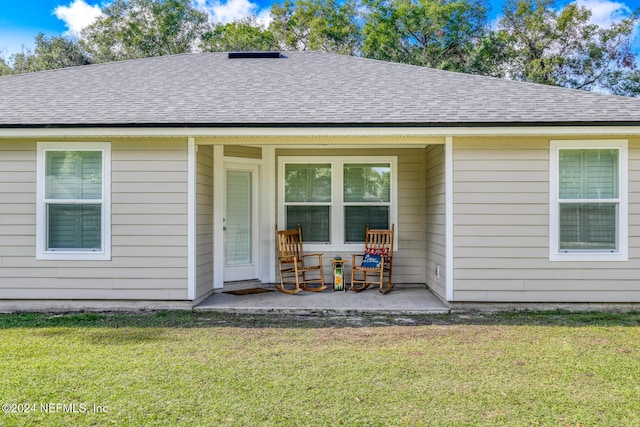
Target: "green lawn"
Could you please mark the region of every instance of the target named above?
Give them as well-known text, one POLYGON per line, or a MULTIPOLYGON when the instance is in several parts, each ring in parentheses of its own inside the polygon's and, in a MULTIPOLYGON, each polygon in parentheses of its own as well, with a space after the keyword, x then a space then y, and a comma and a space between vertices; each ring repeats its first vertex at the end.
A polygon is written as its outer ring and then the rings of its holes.
POLYGON ((22 314, 0 315, 0 399, 4 413, 0 413, 0 425, 198 426, 315 425, 321 426, 386 425, 623 426, 640 425, 640 313, 526 313, 350 318, 323 317, 249 316, 184 312, 162 312, 139 314, 84 314, 68 315, 22 314))

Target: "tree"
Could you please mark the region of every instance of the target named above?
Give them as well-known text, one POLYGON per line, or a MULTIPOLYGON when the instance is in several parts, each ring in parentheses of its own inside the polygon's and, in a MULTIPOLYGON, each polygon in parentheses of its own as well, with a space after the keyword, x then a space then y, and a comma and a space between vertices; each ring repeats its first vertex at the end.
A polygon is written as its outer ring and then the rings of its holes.
POLYGON ((589 22, 592 13, 586 8, 571 2, 559 11, 555 9, 554 0, 509 0, 505 6, 504 15, 499 23, 497 39, 501 42, 492 46, 499 52, 503 60, 501 73, 512 79, 589 90, 618 91, 628 90, 633 86, 623 85, 624 78, 632 76, 631 72, 635 67, 635 57, 631 49, 632 38, 639 19, 639 11, 606 29, 589 22))
POLYGON ((6 58, 0 58, 0 76, 12 74, 12 69, 5 59, 6 58))
POLYGON ((356 3, 352 0, 346 0, 342 2, 335 0, 286 0, 282 3, 276 3, 272 5, 271 13, 273 20, 269 27, 278 40, 281 49, 288 50, 314 50, 342 54, 353 55, 358 52, 361 40, 356 3))
POLYGON ((10 64, 2 60, 0 63, 0 74, 15 74, 61 68, 73 66, 86 65, 91 63, 91 59, 82 48, 77 40, 60 36, 48 37, 41 33, 36 36, 35 42, 36 46, 33 52, 27 50, 14 54, 10 58, 10 64))
POLYGON ((365 15, 363 53, 366 57, 384 60, 458 71, 466 71, 472 59, 472 53, 487 34, 487 4, 485 0, 365 0, 366 10, 365 15))
POLYGON ((29 71, 38 71, 52 69, 63 68, 72 66, 89 65, 92 61, 76 39, 55 36, 48 38, 44 36, 41 32, 36 38, 36 46, 34 52, 32 69, 29 71))
POLYGON ((208 15, 193 8, 190 0, 117 0, 103 9, 102 14, 93 24, 83 30, 81 34, 81 43, 93 56, 96 62, 103 62, 190 52, 196 47, 200 37, 208 28, 208 15))
POLYGON ((615 95, 639 97, 640 95, 640 71, 636 70, 627 70, 623 71, 614 72, 609 81, 610 85, 610 92, 615 95))
POLYGON ((209 31, 203 35, 200 47, 204 51, 214 52, 237 51, 263 51, 278 50, 278 44, 275 36, 271 31, 260 28, 254 18, 246 18, 242 20, 225 24, 220 24, 216 25, 209 31))
POLYGON ((476 74, 501 78, 505 78, 506 72, 504 65, 506 62, 506 45, 505 34, 499 32, 491 31, 477 44, 474 46, 474 50, 469 55, 470 59, 466 71, 471 74, 476 74))

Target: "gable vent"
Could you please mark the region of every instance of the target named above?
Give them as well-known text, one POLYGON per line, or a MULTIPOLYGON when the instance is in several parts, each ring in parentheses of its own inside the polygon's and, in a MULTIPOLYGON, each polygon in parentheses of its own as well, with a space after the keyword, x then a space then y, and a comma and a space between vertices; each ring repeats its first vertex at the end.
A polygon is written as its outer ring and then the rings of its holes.
POLYGON ((259 52, 231 52, 228 54, 228 58, 231 59, 254 58, 280 58, 281 56, 280 51, 261 51, 259 52))

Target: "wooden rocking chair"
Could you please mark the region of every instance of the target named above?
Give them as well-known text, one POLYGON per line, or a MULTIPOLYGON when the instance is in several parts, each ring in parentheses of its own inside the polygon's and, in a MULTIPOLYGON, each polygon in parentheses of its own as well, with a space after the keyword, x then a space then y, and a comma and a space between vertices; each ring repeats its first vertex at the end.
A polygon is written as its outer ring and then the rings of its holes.
POLYGON ((303 290, 318 292, 326 288, 324 280, 322 261, 322 253, 316 253, 304 254, 302 243, 302 234, 300 224, 297 229, 279 231, 276 225, 276 231, 278 246, 278 262, 280 273, 280 284, 275 285, 276 289, 287 294, 295 294, 303 290), (317 265, 306 265, 304 259, 308 257, 317 257, 317 265), (312 273, 314 276, 316 272, 320 274, 318 278, 308 278, 307 274, 312 273), (290 285, 295 283, 295 288, 289 289, 285 288, 285 283, 290 285), (313 286, 309 286, 309 284, 320 284, 313 286))
POLYGON ((374 284, 379 285, 379 291, 385 294, 389 292, 393 289, 392 276, 392 266, 394 231, 394 227, 393 223, 390 230, 374 229, 370 229, 367 223, 365 235, 365 254, 352 254, 351 290, 359 292, 374 284), (355 263, 358 257, 363 259, 360 264, 355 263), (385 274, 387 280, 385 285, 385 274))

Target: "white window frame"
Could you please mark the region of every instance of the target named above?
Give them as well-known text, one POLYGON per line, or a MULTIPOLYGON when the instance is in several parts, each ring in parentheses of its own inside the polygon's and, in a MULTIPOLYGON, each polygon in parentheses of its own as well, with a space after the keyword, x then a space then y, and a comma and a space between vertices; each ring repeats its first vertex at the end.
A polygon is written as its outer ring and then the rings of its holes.
MULTIPOLYGON (((585 261, 590 262, 613 261, 628 261, 628 140, 551 140, 550 145, 550 180, 549 225, 550 246, 549 257, 550 261, 585 261), (603 199, 602 202, 617 203, 618 207, 616 230, 616 251, 561 251, 559 247, 560 233, 559 212, 560 208, 559 189, 559 154, 562 149, 619 149, 619 162, 618 173, 619 191, 617 199, 603 199)), ((573 201, 577 203, 583 201, 578 199, 573 201)))
POLYGON ((37 147, 36 198, 36 260, 111 260, 111 144, 107 142, 38 142, 37 147), (102 208, 101 213, 101 240, 102 246, 101 250, 66 250, 62 249, 52 250, 47 250, 48 223, 47 212, 47 204, 45 199, 46 171, 46 155, 47 151, 102 151, 102 199, 90 201, 101 203, 102 208))
POLYGON ((343 188, 344 164, 390 163, 390 188, 389 217, 390 224, 395 224, 394 245, 394 251, 399 250, 398 239, 398 195, 397 186, 398 179, 397 156, 279 156, 278 161, 278 228, 283 230, 286 226, 284 194, 284 180, 285 164, 331 164, 332 175, 331 180, 331 203, 322 202, 318 205, 329 205, 331 214, 330 222, 331 228, 330 235, 331 243, 322 244, 314 243, 304 243, 305 251, 364 251, 364 243, 344 243, 344 207, 348 205, 360 205, 364 203, 348 203, 343 200, 343 188))

